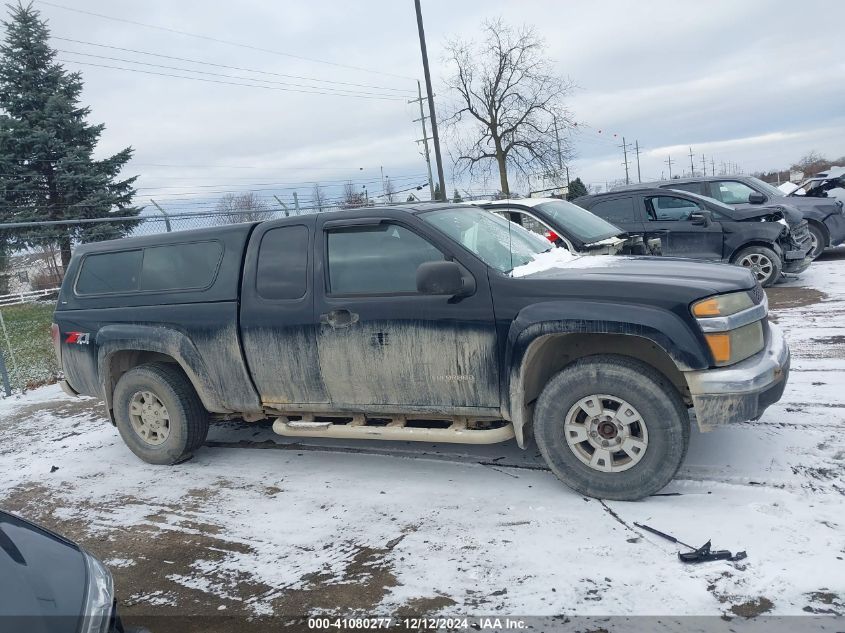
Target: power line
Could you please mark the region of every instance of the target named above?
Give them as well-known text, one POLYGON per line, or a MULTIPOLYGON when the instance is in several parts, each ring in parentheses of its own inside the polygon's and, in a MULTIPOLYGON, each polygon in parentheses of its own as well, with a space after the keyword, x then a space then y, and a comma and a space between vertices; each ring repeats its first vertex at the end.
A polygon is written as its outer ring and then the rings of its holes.
MULTIPOLYGON (((99 55, 56 48, 57 52, 106 60, 177 71, 238 80, 242 81, 266 83, 289 87, 313 89, 328 91, 346 96, 390 96, 383 93, 365 92, 364 91, 289 83, 276 80, 231 75, 174 66, 165 65, 123 58, 99 55)), ((69 60, 79 63, 84 63, 77 60, 69 60)))
POLYGON ((161 26, 93 12, 75 8, 43 0, 36 0, 41 4, 81 14, 162 31, 203 40, 286 57, 343 68, 406 79, 414 80, 414 78, 399 74, 323 60, 242 43, 161 26))
POLYGON ((370 84, 363 84, 323 79, 312 77, 274 72, 211 62, 157 53, 146 51, 91 42, 55 36, 51 39, 108 49, 134 53, 166 59, 228 69, 294 79, 298 79, 315 82, 378 89, 411 94, 413 90, 388 87, 370 84))
POLYGON ((96 67, 120 70, 160 76, 184 79, 203 82, 265 89, 307 94, 317 94, 369 99, 386 100, 405 100, 401 97, 379 96, 370 96, 362 94, 345 94, 337 92, 313 91, 255 84, 249 84, 186 76, 177 75, 124 67, 113 66, 75 60, 66 60, 60 59, 59 62, 66 63, 72 63, 96 67))

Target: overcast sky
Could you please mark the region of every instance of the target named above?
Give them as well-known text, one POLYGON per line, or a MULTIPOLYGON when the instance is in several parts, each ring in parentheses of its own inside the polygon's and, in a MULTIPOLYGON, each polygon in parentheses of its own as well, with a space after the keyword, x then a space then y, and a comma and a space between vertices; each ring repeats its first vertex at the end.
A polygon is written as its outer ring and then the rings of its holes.
MULTIPOLYGON (((104 155, 131 144, 136 154, 127 173, 139 175, 139 204, 154 196, 174 208, 198 208, 223 191, 252 190, 290 202, 294 189, 303 200, 311 197, 311 182, 340 183, 350 178, 373 195, 381 191, 381 167, 399 190, 426 182, 426 169, 415 140, 420 138, 418 106, 408 103, 422 74, 413 1, 243 0, 232 2, 188 0, 57 0, 56 4, 36 1, 55 38, 53 44, 68 67, 84 72, 84 102, 92 108, 91 120, 107 124, 99 152, 104 155), (238 46, 61 9, 57 5, 246 45, 238 46), (202 71, 205 82, 101 67, 112 66, 186 76, 185 67, 202 71), (277 74, 261 74, 170 59, 164 55, 277 74), (215 82, 255 83, 241 77, 270 80, 262 89, 215 82), (90 44, 157 53, 157 57, 90 44), (354 91, 355 96, 340 96, 338 90, 354 91), (303 94, 290 89, 333 94, 303 94)), ((674 173, 688 167, 690 145, 699 170, 703 153, 719 170, 722 162, 734 162, 747 172, 785 167, 812 149, 835 158, 845 152, 845 1, 831 0, 804 5, 769 0, 715 1, 577 1, 573 0, 469 1, 422 0, 435 95, 445 99, 443 52, 448 37, 476 38, 482 19, 500 17, 512 25, 531 24, 543 35, 556 68, 579 85, 567 105, 584 130, 572 138, 576 156, 570 172, 595 185, 623 177, 621 138, 640 141, 642 179, 669 175, 665 160, 672 155, 674 173)), ((447 183, 451 191, 451 166, 444 150, 447 183)), ((457 183, 482 190, 485 183, 457 183)))

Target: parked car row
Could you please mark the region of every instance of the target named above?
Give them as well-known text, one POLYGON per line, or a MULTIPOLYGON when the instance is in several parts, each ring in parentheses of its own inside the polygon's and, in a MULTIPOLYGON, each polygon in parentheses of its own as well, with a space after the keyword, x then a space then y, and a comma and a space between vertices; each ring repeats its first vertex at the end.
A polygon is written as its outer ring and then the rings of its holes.
POLYGON ((620 187, 605 193, 583 196, 572 203, 552 198, 482 201, 470 203, 498 214, 577 255, 660 255, 734 264, 749 269, 763 287, 771 286, 787 275, 796 275, 804 271, 825 248, 845 243, 845 211, 840 200, 821 194, 835 190, 836 181, 825 180, 823 185, 807 185, 805 198, 785 198, 782 192, 753 177, 681 179, 620 187))

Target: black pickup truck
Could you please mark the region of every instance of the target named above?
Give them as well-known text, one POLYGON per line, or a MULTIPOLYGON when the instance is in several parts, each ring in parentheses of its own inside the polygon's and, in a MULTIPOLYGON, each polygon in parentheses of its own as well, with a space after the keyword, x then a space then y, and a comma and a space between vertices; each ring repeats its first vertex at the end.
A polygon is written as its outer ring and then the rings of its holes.
POLYGON ((66 273, 55 314, 54 337, 68 392, 100 397, 130 450, 147 462, 166 465, 184 461, 204 443, 210 419, 274 420, 273 429, 281 435, 474 443, 489 443, 513 439, 524 449, 532 435, 552 470, 566 484, 586 495, 631 501, 654 493, 671 481, 686 454, 692 409, 702 430, 756 418, 784 392, 790 352, 779 330, 768 321, 766 296, 749 270, 671 258, 627 257, 577 257, 490 211, 459 205, 427 204, 404 207, 371 208, 88 244, 77 249, 66 273))

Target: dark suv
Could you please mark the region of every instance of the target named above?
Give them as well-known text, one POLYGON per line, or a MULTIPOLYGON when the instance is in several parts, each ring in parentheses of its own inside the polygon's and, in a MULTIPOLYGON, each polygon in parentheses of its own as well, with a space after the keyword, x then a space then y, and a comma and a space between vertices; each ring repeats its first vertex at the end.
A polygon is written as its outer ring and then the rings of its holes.
POLYGON ((791 206, 798 209, 807 221, 813 246, 810 256, 814 259, 827 248, 845 243, 845 210, 842 202, 831 198, 803 198, 796 196, 786 196, 783 192, 755 177, 747 176, 717 176, 676 179, 642 184, 627 188, 649 186, 682 190, 710 197, 741 210, 750 206, 785 207, 791 206))
POLYGON ((782 272, 799 273, 806 269, 812 260, 809 256, 812 246, 806 221, 796 212, 789 213, 771 208, 736 209, 712 199, 686 192, 656 188, 621 189, 608 193, 582 197, 575 202, 595 214, 617 225, 630 234, 642 235, 646 241, 660 237, 664 255, 730 263, 750 268, 762 286, 769 286, 779 280, 782 272))

